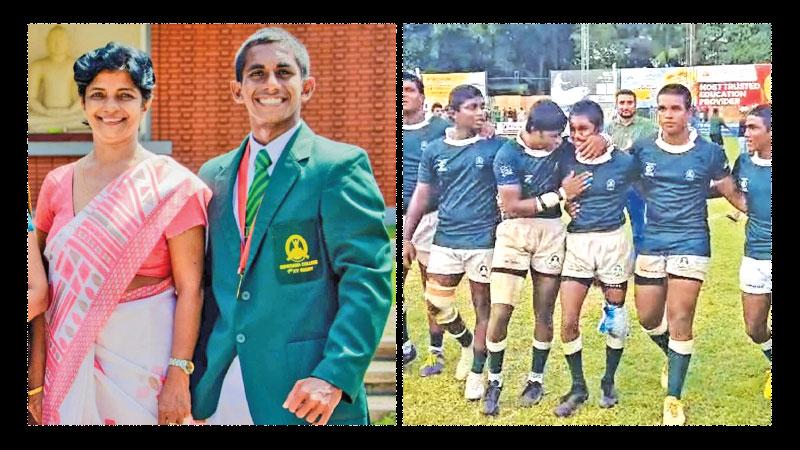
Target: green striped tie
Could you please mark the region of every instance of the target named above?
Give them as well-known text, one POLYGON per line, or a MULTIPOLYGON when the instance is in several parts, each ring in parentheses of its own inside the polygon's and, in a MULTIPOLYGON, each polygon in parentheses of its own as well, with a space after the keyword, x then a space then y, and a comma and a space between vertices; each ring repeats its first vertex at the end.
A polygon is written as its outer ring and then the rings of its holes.
POLYGON ((263 149, 257 154, 255 165, 255 174, 248 193, 246 208, 245 231, 246 236, 249 232, 254 221, 265 191, 269 183, 270 177, 267 169, 272 163, 267 151, 263 149))

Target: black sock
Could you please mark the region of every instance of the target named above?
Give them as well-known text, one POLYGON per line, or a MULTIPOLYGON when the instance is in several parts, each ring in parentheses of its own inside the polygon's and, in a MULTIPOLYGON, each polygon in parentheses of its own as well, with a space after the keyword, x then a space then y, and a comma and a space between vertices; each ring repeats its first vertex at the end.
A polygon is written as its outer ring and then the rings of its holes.
POLYGON ((468 347, 471 343, 472 345, 473 336, 471 332, 467 329, 465 327, 465 330, 462 335, 457 338, 457 340, 461 345, 463 347, 468 347))
POLYGON ((768 339, 762 343, 759 344, 760 348, 761 346, 762 351, 770 363, 771 366, 772 360, 772 340, 771 331, 768 339), (768 349, 764 349, 764 345, 769 347, 768 349))
POLYGON ((602 383, 606 385, 614 384, 614 377, 620 361, 623 352, 622 348, 618 349, 614 349, 606 345, 606 370, 604 375, 602 379, 602 383))
POLYGON ((502 368, 503 364, 505 349, 498 352, 488 352, 489 372, 493 374, 498 374, 502 372, 502 368))
POLYGON ((545 366, 550 350, 549 348, 544 350, 533 347, 532 350, 532 369, 531 369, 533 373, 543 374, 544 372, 545 366))
POLYGON ((672 349, 668 349, 668 356, 669 363, 668 370, 668 395, 680 399, 683 386, 691 357, 691 354, 684 355, 676 352, 672 349))
POLYGON ((439 332, 435 333, 431 333, 430 336, 430 344, 432 347, 441 348, 443 347, 443 341, 444 333, 442 332, 439 332))
POLYGON ((582 368, 582 350, 581 350, 569 355, 565 355, 570 371, 572 379, 572 386, 571 391, 586 391, 586 385, 582 368))
POLYGON ((659 347, 664 353, 664 354, 668 356, 668 352, 669 332, 665 332, 665 333, 657 335, 650 335, 650 337, 659 347))

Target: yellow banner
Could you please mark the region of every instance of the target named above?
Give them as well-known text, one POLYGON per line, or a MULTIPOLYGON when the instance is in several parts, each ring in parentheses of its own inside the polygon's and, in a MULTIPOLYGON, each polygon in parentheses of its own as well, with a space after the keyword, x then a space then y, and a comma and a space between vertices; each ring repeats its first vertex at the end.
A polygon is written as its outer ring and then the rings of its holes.
POLYGON ((468 84, 477 87, 483 94, 486 98, 486 72, 470 72, 468 73, 458 73, 422 74, 422 78, 425 88, 425 111, 430 112, 431 105, 435 103, 440 103, 444 108, 449 104, 449 95, 454 87, 464 84, 468 84))

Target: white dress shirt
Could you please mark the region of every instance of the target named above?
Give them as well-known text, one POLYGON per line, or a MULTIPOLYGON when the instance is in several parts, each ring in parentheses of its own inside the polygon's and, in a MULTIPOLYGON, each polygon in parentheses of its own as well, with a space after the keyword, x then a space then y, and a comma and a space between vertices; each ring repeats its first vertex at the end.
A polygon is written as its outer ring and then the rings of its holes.
MULTIPOLYGON (((248 163, 247 189, 248 193, 254 177, 255 173, 255 163, 257 155, 262 149, 266 149, 271 159, 271 165, 267 168, 268 172, 271 176, 278 160, 285 149, 288 142, 302 122, 298 121, 296 125, 291 128, 266 145, 261 144, 255 140, 252 133, 249 135, 250 151, 248 163)), ((238 208, 238 175, 234 183, 233 198, 233 210, 237 225, 237 229, 240 230, 240 239, 244 240, 241 234, 241 225, 238 208)))

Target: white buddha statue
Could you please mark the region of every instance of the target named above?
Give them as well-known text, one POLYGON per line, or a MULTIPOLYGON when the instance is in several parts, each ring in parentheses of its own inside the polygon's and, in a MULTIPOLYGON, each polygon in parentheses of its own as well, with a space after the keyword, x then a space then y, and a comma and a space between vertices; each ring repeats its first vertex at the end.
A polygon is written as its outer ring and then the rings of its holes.
POLYGON ((69 53, 69 37, 65 29, 60 26, 56 26, 49 31, 47 38, 48 56, 31 63, 29 74, 28 96, 29 100, 29 121, 28 130, 32 133, 54 133, 89 130, 88 126, 83 124, 84 116, 76 84, 73 78, 73 68, 74 60, 69 53))

